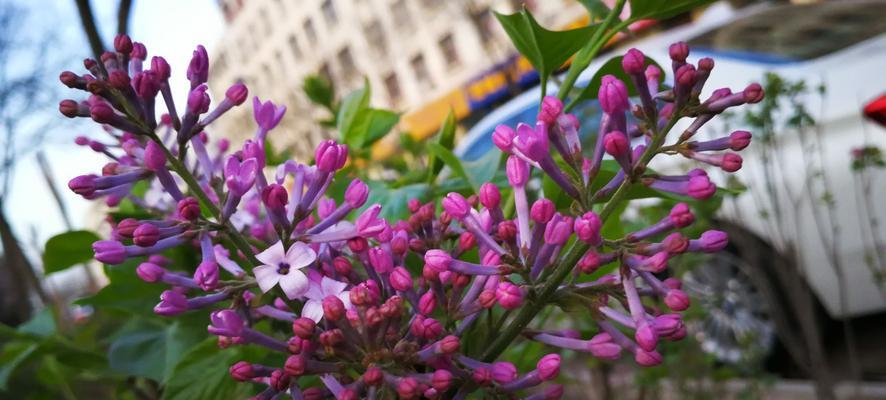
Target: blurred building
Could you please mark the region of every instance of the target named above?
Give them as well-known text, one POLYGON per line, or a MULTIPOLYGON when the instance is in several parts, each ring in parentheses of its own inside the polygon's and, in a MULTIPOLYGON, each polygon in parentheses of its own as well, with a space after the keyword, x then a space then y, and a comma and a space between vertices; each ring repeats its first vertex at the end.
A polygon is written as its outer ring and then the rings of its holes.
MULTIPOLYGON (((372 104, 404 112, 399 128, 421 138, 433 133, 451 106, 461 118, 499 96, 504 81, 534 73, 524 59, 519 58, 491 11, 512 12, 525 3, 542 25, 552 29, 565 27, 586 15, 582 6, 575 0, 518 1, 503 0, 218 0, 229 26, 211 57, 211 93, 218 99, 230 83, 243 80, 254 94, 285 104, 289 109, 283 123, 273 134, 276 143, 290 147, 299 158, 307 156, 318 142, 330 136, 314 121, 323 117, 322 112, 309 103, 301 88, 304 76, 315 73, 325 76, 333 83, 340 96, 362 86, 364 76, 372 85, 372 104)), ((251 105, 245 105, 217 123, 223 134, 237 141, 250 137, 254 130, 251 105)))

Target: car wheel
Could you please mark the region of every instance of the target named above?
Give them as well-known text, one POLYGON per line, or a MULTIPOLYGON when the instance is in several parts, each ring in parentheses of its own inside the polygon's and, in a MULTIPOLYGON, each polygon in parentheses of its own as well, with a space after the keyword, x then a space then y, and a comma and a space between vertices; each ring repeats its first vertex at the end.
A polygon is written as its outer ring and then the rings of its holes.
POLYGON ((735 364, 764 359, 771 353, 776 340, 775 325, 770 315, 768 303, 749 275, 754 270, 749 264, 732 253, 721 252, 712 255, 683 276, 683 286, 688 295, 704 310, 704 315, 693 321, 689 321, 688 327, 704 351, 715 356, 721 362, 735 364))

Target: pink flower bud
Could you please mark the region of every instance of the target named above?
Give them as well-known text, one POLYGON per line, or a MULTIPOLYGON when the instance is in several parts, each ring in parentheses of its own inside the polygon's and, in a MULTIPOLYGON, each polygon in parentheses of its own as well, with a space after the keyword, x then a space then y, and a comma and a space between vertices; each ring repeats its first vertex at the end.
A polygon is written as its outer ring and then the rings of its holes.
POLYGON ((677 203, 672 209, 669 214, 669 219, 673 225, 677 228, 682 228, 686 227, 690 225, 694 222, 694 216, 691 211, 689 207, 686 203, 677 203))
POLYGON ((564 392, 564 386, 559 384, 554 384, 548 386, 544 388, 543 392, 544 400, 559 400, 563 396, 564 392))
POLYGON ((708 57, 703 57, 705 58, 701 58, 698 62, 698 68, 699 70, 710 71, 714 68, 714 60, 708 57))
POLYGON ((134 59, 145 60, 147 56, 147 50, 143 43, 137 42, 133 42, 132 46, 132 50, 130 52, 130 57, 134 59))
POLYGON ((78 103, 73 100, 68 99, 62 100, 59 104, 59 109, 60 113, 69 118, 74 118, 80 115, 80 107, 78 103))
POLYGON ((470 232, 463 232, 459 237, 459 249, 463 252, 468 251, 476 246, 477 242, 475 236, 470 232))
POLYGON ((538 115, 538 120, 543 122, 552 127, 563 110, 563 103, 555 96, 545 96, 542 100, 541 109, 538 115))
POLYGON ((437 369, 433 374, 431 380, 431 386, 440 392, 444 392, 448 390, 451 385, 453 381, 453 377, 452 373, 447 370, 443 369, 437 369))
POLYGON ((403 267, 395 267, 390 276, 390 283, 393 288, 398 291, 404 292, 409 290, 413 288, 413 283, 412 278, 408 270, 403 267))
POLYGON ((508 362, 495 362, 492 366, 491 372, 491 376, 494 381, 499 384, 506 384, 511 382, 516 379, 518 374, 516 368, 513 363, 508 362))
POLYGON ((688 45, 684 42, 678 42, 673 44, 669 48, 669 55, 672 60, 684 63, 689 54, 689 49, 688 45))
POLYGON ((168 316, 175 316, 188 310, 187 299, 184 294, 171 290, 165 290, 160 297, 161 301, 154 308, 154 312, 159 315, 168 316))
POLYGON ((327 140, 320 143, 315 150, 315 159, 318 170, 323 172, 330 173, 335 171, 338 167, 339 161, 342 156, 341 154, 342 147, 333 140, 327 140))
POLYGON ((505 310, 512 310, 520 307, 523 302, 524 293, 519 287, 509 282, 501 282, 496 289, 496 296, 499 303, 505 310))
POLYGON ((658 352, 654 351, 648 351, 637 348, 635 355, 635 361, 641 366, 647 367, 659 365, 662 361, 662 357, 658 352))
POLYGON ((559 375, 561 358, 558 354, 548 354, 540 359, 536 367, 540 379, 544 381, 555 379, 559 375))
POLYGON ((152 224, 148 223, 143 223, 133 231, 133 243, 141 247, 150 247, 157 243, 160 237, 160 232, 158 228, 152 224))
POLYGON ((108 82, 112 87, 118 90, 127 90, 131 88, 131 81, 129 75, 124 71, 120 70, 116 70, 109 73, 108 82))
POLYGON ((671 277, 666 279, 662 282, 665 286, 666 287, 670 289, 681 289, 682 287, 682 283, 679 279, 671 277))
POLYGON ((200 215, 200 207, 199 203, 196 198, 192 197, 186 197, 178 202, 177 207, 177 212, 180 217, 186 220, 192 221, 197 219, 200 215))
POLYGON ((678 232, 675 232, 670 234, 664 239, 663 244, 665 251, 670 254, 677 254, 684 253, 688 248, 690 243, 688 239, 678 232))
POLYGON ((393 267, 393 260, 391 254, 387 251, 380 247, 374 247, 369 250, 369 255, 370 263, 376 272, 381 273, 386 273, 390 272, 393 267))
POLYGON ((547 135, 547 128, 544 123, 540 123, 534 128, 526 124, 521 123, 517 127, 517 136, 514 141, 514 145, 528 158, 535 161, 539 161, 549 156, 549 145, 547 135))
POLYGON ((687 309, 690 305, 690 301, 687 295, 682 290, 676 289, 671 289, 666 293, 664 300, 665 304, 673 311, 683 311, 687 309))
POLYGON ((593 251, 589 251, 578 261, 577 266, 581 272, 586 274, 590 274, 594 272, 599 268, 600 264, 599 255, 593 251))
POLYGON ((231 366, 229 370, 231 377, 235 380, 242 382, 248 381, 255 377, 255 373, 253 368, 251 364, 245 361, 240 361, 231 366))
POLYGON ((510 184, 515 187, 524 187, 529 178, 530 172, 528 163, 515 156, 511 156, 507 159, 506 166, 506 173, 510 184))
POLYGON ((210 105, 210 98, 207 92, 208 88, 205 84, 201 84, 192 90, 189 94, 187 101, 187 111, 193 114, 201 114, 207 112, 210 105))
POLYGON ((400 379, 397 383, 396 388, 397 395, 402 399, 413 399, 418 396, 420 391, 418 382, 416 379, 409 377, 400 379))
POLYGON ((245 102, 248 97, 248 88, 242 83, 238 82, 228 88, 225 94, 226 98, 235 105, 240 105, 245 102))
POLYGON ((691 86, 695 84, 697 79, 697 72, 695 68, 692 64, 686 64, 679 67, 675 73, 675 81, 677 85, 686 86, 691 86))
POLYGON ((546 224, 553 218, 556 208, 553 202, 547 199, 542 198, 533 203, 530 209, 530 218, 537 223, 541 223, 546 224))
POLYGON ((362 376, 362 380, 369 386, 378 386, 382 384, 384 379, 383 371, 379 368, 374 366, 367 369, 362 376))
POLYGON ((428 315, 432 313, 436 307, 436 299, 432 291, 429 291, 420 297, 418 307, 419 312, 424 315, 428 315))
POLYGON ((166 272, 164 268, 158 265, 148 262, 144 262, 137 267, 136 272, 140 279, 144 280, 143 281, 151 283, 158 282, 166 272))
POLYGON ((144 162, 146 168, 152 171, 158 171, 165 168, 166 161, 167 161, 165 153, 159 144, 158 144, 152 140, 148 140, 144 152, 144 162))
POLYGON ((344 199, 349 205, 351 207, 355 209, 362 207, 368 198, 369 190, 368 186, 359 179, 354 179, 349 185, 345 193, 344 199))
POLYGON ((643 350, 650 351, 654 351, 657 345, 658 340, 658 336, 653 327, 649 323, 645 322, 641 322, 638 328, 635 333, 635 339, 637 343, 643 350))
POLYGON ((284 211, 289 201, 289 195, 286 189, 281 185, 275 183, 271 183, 262 190, 261 195, 263 204, 270 210, 277 211, 284 211))
POLYGON ((296 336, 307 340, 313 337, 314 332, 316 327, 316 323, 311 319, 302 317, 297 319, 293 322, 292 327, 293 332, 296 336))
POLYGON ((86 197, 91 197, 97 189, 96 186, 95 179, 98 178, 94 175, 82 175, 74 178, 69 181, 68 186, 73 192, 79 195, 86 197))
POLYGON ((583 241, 592 245, 596 246, 600 244, 602 240, 600 233, 603 224, 595 212, 590 211, 575 219, 573 228, 578 238, 583 241))
POLYGON ((654 319, 653 326, 655 329, 657 335, 662 336, 669 336, 678 331, 683 325, 680 314, 665 314, 659 316, 654 319))
POLYGON ((741 156, 735 153, 727 152, 722 155, 720 167, 726 172, 735 172, 741 169, 743 160, 741 156))
POLYGON ((497 228, 497 232, 501 240, 507 241, 511 241, 516 238, 517 230, 516 224, 510 220, 506 220, 498 224, 497 228))
POLYGON ((214 290, 218 286, 219 276, 219 266, 214 260, 205 260, 201 262, 196 270, 193 278, 195 283, 202 289, 206 291, 214 290))
POLYGON ((458 337, 453 335, 449 335, 440 340, 437 344, 440 353, 449 355, 454 353, 458 351, 460 347, 460 341, 458 337))
POLYGON ((737 151, 743 150, 745 148, 750 144, 752 137, 752 133, 745 131, 739 130, 731 133, 729 137, 729 145, 732 150, 737 151))
POLYGON ((718 252, 725 248, 728 244, 728 235, 724 232, 716 230, 710 230, 703 232, 699 240, 703 251, 707 253, 713 253, 718 252))
POLYGON ((557 213, 545 227, 544 238, 545 242, 552 245, 563 245, 568 241, 570 236, 572 233, 573 221, 571 217, 563 216, 557 213))
POLYGON ((624 83, 613 75, 605 75, 602 79, 600 88, 598 93, 598 97, 601 108, 606 114, 616 114, 623 113, 628 107, 628 94, 627 89, 624 83))
POLYGON ((690 178, 687 187, 687 194, 694 199, 701 200, 707 199, 713 196, 716 191, 716 187, 707 176, 698 176, 690 178))
POLYGON ((449 215, 458 220, 462 220, 469 214, 471 207, 465 198, 460 194, 456 192, 449 192, 441 202, 443 208, 449 215))
POLYGON ((498 125, 493 133, 492 138, 493 142, 502 152, 506 153, 510 153, 513 146, 513 142, 516 136, 516 134, 513 129, 505 125, 498 125))
POLYGON ((479 199, 481 204, 488 209, 493 209, 498 208, 500 204, 501 196, 500 192, 498 188, 494 183, 487 182, 480 186, 479 199))
POLYGON ((124 34, 117 34, 114 39, 114 47, 117 52, 128 55, 133 49, 133 44, 129 36, 124 34))
POLYGON ((429 267, 437 273, 448 271, 452 258, 449 253, 443 250, 433 249, 427 251, 424 257, 425 265, 429 267))
POLYGON ((632 48, 627 51, 622 60, 622 67, 625 72, 630 75, 634 75, 643 74, 645 63, 645 55, 639 50, 635 48, 632 48))
POLYGON ((490 369, 483 367, 474 370, 472 374, 472 380, 477 384, 481 386, 488 386, 492 379, 492 374, 490 369))
POLYGON ((745 88, 743 92, 743 96, 746 103, 752 104, 757 103, 763 99, 764 95, 764 90, 760 84, 756 83, 752 83, 745 88))
POLYGON ((338 321, 344 316, 345 312, 345 306, 342 300, 335 296, 330 295, 323 299, 322 304, 324 314, 324 318, 330 321, 338 321))
POLYGON ((607 360, 615 360, 619 358, 622 348, 620 346, 613 342, 612 337, 606 332, 595 335, 589 342, 588 347, 589 350, 595 357, 607 360))
POLYGON ((617 157, 623 156, 630 151, 630 145, 625 134, 619 131, 614 131, 607 133, 604 137, 604 148, 607 154, 617 157))

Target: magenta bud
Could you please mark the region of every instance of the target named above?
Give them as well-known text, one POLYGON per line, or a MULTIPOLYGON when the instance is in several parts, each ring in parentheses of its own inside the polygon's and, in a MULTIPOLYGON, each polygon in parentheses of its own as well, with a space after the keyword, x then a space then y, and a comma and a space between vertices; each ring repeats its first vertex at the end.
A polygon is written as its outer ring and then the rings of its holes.
POLYGON ((92 119, 96 122, 101 124, 105 124, 113 122, 116 118, 116 114, 110 105, 103 101, 93 102, 90 106, 90 115, 92 119))
POLYGON ((623 113, 628 107, 628 94, 627 89, 624 83, 613 75, 605 75, 602 79, 600 88, 598 94, 598 98, 602 110, 608 114, 614 114, 623 113))
POLYGON ((516 368, 513 363, 507 362, 494 362, 491 369, 492 380, 499 384, 506 384, 511 382, 516 379, 518 374, 516 368))
POLYGON ((323 299, 322 303, 322 307, 324 312, 324 316, 327 320, 332 321, 338 321, 344 316, 345 312, 345 306, 342 300, 335 296, 330 295, 323 299))
POLYGON ((518 286, 508 282, 501 282, 496 289, 496 297, 500 305, 507 310, 512 310, 520 307, 523 302, 524 293, 518 286))
POLYGON ((460 341, 458 337, 453 335, 449 335, 440 340, 437 344, 440 353, 445 354, 452 354, 458 351, 460 347, 460 341))
POLYGON ((69 118, 74 118, 80 116, 80 108, 78 103, 73 100, 68 99, 62 100, 59 104, 59 109, 60 113, 69 118))
POLYGON ((436 249, 432 249, 427 251, 424 257, 425 265, 429 267, 433 270, 438 273, 448 271, 452 258, 449 253, 443 250, 436 249))
POLYGON ((155 313, 160 315, 169 316, 177 315, 187 311, 187 299, 184 294, 171 290, 165 290, 160 297, 161 301, 154 308, 155 313))
POLYGON ((543 392, 544 400, 558 400, 563 396, 564 392, 564 386, 559 384, 554 384, 548 386, 544 388, 543 392))
POLYGON ((456 192, 450 192, 445 196, 441 202, 443 208, 449 215, 458 220, 462 220, 470 213, 471 207, 465 198, 460 194, 456 192))
POLYGON ((463 232, 459 237, 459 250, 464 252, 468 251, 476 246, 477 242, 475 236, 470 232, 463 232))
POLYGON ((668 235, 663 241, 663 245, 666 252, 670 254, 678 254, 683 253, 687 251, 690 243, 688 239, 678 232, 675 232, 668 235))
POLYGON ((362 207, 365 203, 368 197, 369 189, 365 183, 358 179, 354 179, 349 185, 344 196, 345 200, 352 208, 356 209, 362 207))
POLYGON ((661 356, 658 352, 654 351, 648 351, 641 349, 637 349, 635 355, 635 361, 641 366, 647 367, 654 366, 661 364, 662 360, 661 356))
POLYGON ((599 255, 593 251, 589 251, 581 258, 577 264, 577 266, 581 272, 586 274, 590 274, 594 272, 599 268, 600 264, 599 255))
POLYGON ((137 267, 136 272, 140 279, 146 282, 153 283, 158 282, 163 276, 167 272, 164 268, 158 265, 148 262, 144 262, 137 267))
POLYGON ((152 71, 148 70, 136 74, 133 79, 132 84, 137 95, 144 99, 154 98, 160 90, 160 83, 156 78, 156 74, 152 71))
POLYGON ((538 371, 538 375, 541 380, 546 381, 554 379, 559 375, 561 358, 558 354, 548 354, 541 358, 537 364, 536 369, 538 371))
POLYGON ((500 204, 501 196, 500 192, 497 186, 491 182, 487 182, 480 186, 479 199, 481 204, 488 209, 493 209, 498 208, 500 204))
POLYGON ((752 104, 757 103, 763 99, 764 95, 764 90, 760 84, 756 83, 752 83, 745 88, 743 92, 744 99, 746 103, 752 104))
POLYGON ((362 380, 369 386, 377 386, 383 383, 384 376, 383 372, 380 368, 376 367, 369 367, 362 376, 362 380))
POLYGON ((731 133, 729 137, 729 145, 732 150, 737 151, 743 150, 745 148, 750 144, 752 137, 752 133, 745 131, 739 130, 731 133))
POLYGON ((492 136, 493 143, 504 153, 511 153, 513 145, 513 142, 516 136, 516 134, 514 130, 508 126, 504 125, 498 125, 495 129, 492 136))
POLYGON ((171 69, 169 65, 166 60, 162 57, 158 56, 154 56, 151 60, 151 70, 156 74, 158 79, 162 82, 167 81, 171 75, 171 69))
POLYGON ((114 70, 109 73, 108 81, 110 85, 114 88, 118 90, 126 90, 131 88, 131 80, 127 72, 120 70, 114 70))
POLYGON ((671 289, 666 293, 664 300, 665 304, 673 311, 683 311, 687 309, 690 305, 690 301, 687 295, 682 290, 676 289, 671 289))
POLYGON ((236 105, 240 105, 245 102, 248 96, 248 88, 242 83, 238 82, 227 89, 225 95, 227 99, 231 102, 236 105))
POLYGON ((703 232, 699 240, 703 251, 707 253, 712 253, 719 252, 727 246, 728 242, 728 236, 725 232, 716 230, 710 230, 703 232))
POLYGON ((432 291, 429 291, 420 297, 418 305, 418 310, 421 314, 426 315, 432 314, 436 306, 436 299, 432 291))
POLYGON ((203 83, 192 90, 189 94, 187 101, 187 110, 193 114, 201 114, 207 112, 210 105, 210 98, 207 92, 208 87, 203 83))
POLYGON ((655 254, 647 258, 643 262, 647 268, 654 273, 659 273, 664 271, 667 267, 667 263, 669 256, 668 252, 663 251, 655 254))
POLYGON ((564 245, 568 240, 572 233, 573 221, 571 217, 563 216, 557 213, 546 226, 544 233, 544 239, 546 243, 556 245, 564 245))
POLYGON ((558 116, 562 113, 564 106, 560 99, 555 96, 545 96, 542 100, 541 109, 538 115, 537 119, 545 123, 549 126, 553 126, 556 122, 558 116))
POLYGON ((690 64, 686 64, 679 67, 675 73, 675 80, 678 85, 687 86, 691 86, 695 84, 697 77, 697 72, 694 66, 690 64))
POLYGON ((672 60, 679 62, 685 62, 685 61, 689 54, 689 49, 688 45, 684 42, 678 42, 673 44, 669 48, 669 55, 672 60))
POLYGON ((198 266, 193 277, 194 281, 199 287, 205 291, 213 290, 218 286, 219 276, 219 266, 214 260, 203 260, 198 266))
POLYGON ((431 386, 435 389, 441 392, 447 391, 451 385, 453 381, 453 376, 451 372, 447 370, 443 369, 437 369, 433 374, 431 380, 431 386))
POLYGON ((296 336, 306 340, 311 338, 313 335, 316 327, 316 323, 311 319, 302 317, 297 319, 293 322, 292 327, 293 332, 296 336))
POLYGON ((713 196, 716 191, 716 187, 707 176, 698 176, 690 178, 687 187, 687 194, 694 199, 701 200, 707 199, 713 196))
POLYGON ((630 75, 638 75, 644 73, 645 59, 645 55, 639 50, 635 48, 632 48, 627 51, 622 60, 622 67, 625 72, 630 75))
POLYGON ((690 225, 694 222, 694 216, 691 211, 689 207, 686 203, 677 203, 672 209, 669 214, 669 219, 675 228, 682 228, 686 227, 690 225))
POLYGON ((483 367, 481 367, 474 370, 472 374, 472 380, 477 384, 481 386, 489 385, 492 379, 492 374, 490 369, 483 367))
POLYGON ((370 263, 376 272, 381 273, 389 273, 393 268, 393 260, 391 254, 381 247, 374 247, 369 249, 369 255, 370 263))
POLYGON ((515 239, 517 234, 517 228, 515 223, 509 219, 498 224, 497 228, 497 232, 501 240, 507 241, 511 241, 515 239))
POLYGON ((187 79, 192 82, 192 87, 206 82, 208 77, 209 61, 207 52, 204 46, 198 45, 193 54, 186 73, 187 79))
POLYGON ((602 240, 600 233, 602 227, 602 223, 598 215, 592 211, 590 211, 575 219, 573 228, 578 238, 578 239, 595 246, 600 244, 602 240))
POLYGON ((413 283, 412 278, 408 270, 403 267, 395 267, 390 276, 390 282, 392 287, 396 290, 402 292, 407 291, 413 288, 413 283))
POLYGON ((114 47, 117 52, 128 55, 133 49, 133 44, 129 36, 124 34, 118 34, 114 39, 114 47))
POLYGON ((622 348, 620 346, 613 342, 612 337, 607 333, 599 333, 592 338, 589 342, 588 347, 589 350, 595 357, 608 360, 615 360, 619 358, 622 348))
POLYGON ((547 125, 543 122, 538 122, 534 128, 524 123, 517 124, 517 136, 514 141, 514 145, 530 160, 539 161, 549 156, 549 146, 547 134, 547 125))
POLYGON ((411 399, 415 398, 419 395, 420 391, 419 384, 417 380, 411 377, 407 377, 399 380, 396 385, 396 391, 400 398, 405 399, 411 399))
POLYGON ((145 60, 147 56, 147 50, 143 43, 137 42, 132 42, 132 49, 129 54, 131 58, 141 60, 145 60))
POLYGON ((647 81, 659 82, 661 74, 661 70, 654 65, 650 65, 646 67, 644 74, 647 81))
POLYGON ((553 202, 547 199, 541 198, 532 205, 530 209, 530 218, 537 223, 544 224, 548 223, 553 218, 556 208, 553 202))
POLYGON ((95 175, 83 175, 75 177, 68 182, 68 186, 70 190, 79 195, 86 197, 91 197, 97 189, 95 181, 96 177, 95 175))
POLYGON ((143 223, 133 231, 133 242, 140 247, 149 247, 154 245, 160 239, 160 231, 155 225, 148 223, 143 223))
POLYGON ((123 244, 117 241, 111 240, 103 240, 95 242, 92 246, 95 254, 95 259, 106 264, 115 265, 123 263, 127 256, 125 248, 123 244))
POLYGON ((248 381, 255 377, 255 372, 253 366, 249 363, 245 361, 240 361, 231 366, 229 370, 231 377, 235 380, 242 382, 248 381))
POLYGON ((318 170, 323 172, 330 173, 340 168, 339 164, 342 157, 346 158, 346 148, 338 144, 333 140, 328 140, 320 143, 315 151, 315 159, 318 170), (344 155, 340 154, 344 151, 344 155))
POLYGON ((658 340, 658 336, 654 328, 648 322, 641 322, 635 333, 635 339, 637 343, 642 349, 650 352, 655 350, 658 340))
POLYGON ((604 148, 607 154, 609 154, 615 157, 619 157, 627 154, 630 150, 629 143, 625 134, 619 131, 613 131, 604 135, 604 148))
POLYGON ((662 336, 669 336, 678 331, 683 325, 680 314, 664 314, 655 318, 653 324, 657 335, 662 336))
POLYGON ((197 219, 200 215, 200 207, 199 203, 197 199, 193 197, 186 197, 178 202, 177 209, 178 215, 182 218, 186 220, 192 221, 197 219))
POLYGON ((720 167, 726 172, 735 172, 741 169, 743 160, 739 154, 728 152, 722 155, 720 167))
POLYGON ((145 148, 144 155, 144 163, 146 168, 154 172, 165 169, 166 160, 166 154, 158 144, 152 140, 149 140, 145 148))
POLYGON ((506 166, 506 173, 510 184, 515 187, 521 187, 525 186, 527 181, 528 181, 530 172, 528 163, 521 159, 512 155, 507 159, 506 166))
POLYGON ((288 203, 289 196, 287 190, 281 184, 271 183, 262 190, 261 195, 263 204, 270 210, 283 211, 288 203))

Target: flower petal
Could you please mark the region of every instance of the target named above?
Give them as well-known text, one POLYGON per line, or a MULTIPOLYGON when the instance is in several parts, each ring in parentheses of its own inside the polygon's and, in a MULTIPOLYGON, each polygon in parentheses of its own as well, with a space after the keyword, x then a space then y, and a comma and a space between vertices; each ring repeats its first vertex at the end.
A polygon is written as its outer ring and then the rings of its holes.
POLYGON ((256 255, 256 258, 263 263, 267 265, 276 265, 285 259, 285 254, 283 246, 282 241, 278 241, 270 247, 260 253, 256 255))
POLYGON ((346 311, 354 308, 352 303, 351 303, 349 295, 349 291, 345 291, 340 293, 336 296, 344 303, 346 311))
POLYGON ((270 290, 280 281, 281 275, 277 273, 277 267, 270 265, 263 265, 252 269, 257 283, 261 290, 266 293, 270 290))
POLYGON ((289 273, 285 275, 281 275, 279 279, 279 283, 284 292, 289 299, 294 299, 305 294, 309 287, 309 282, 306 275, 297 269, 290 269, 289 273))
POLYGON ((322 318, 324 314, 321 301, 311 300, 307 301, 302 309, 301 316, 307 318, 309 318, 315 322, 319 322, 322 318))
POLYGON ((325 297, 330 295, 335 296, 342 292, 346 288, 348 284, 345 282, 341 282, 324 276, 321 281, 322 295, 325 297))
POLYGON ((302 242, 294 242, 287 251, 285 257, 286 262, 290 265, 291 270, 297 270, 309 265, 315 261, 317 256, 315 252, 309 246, 302 242))

